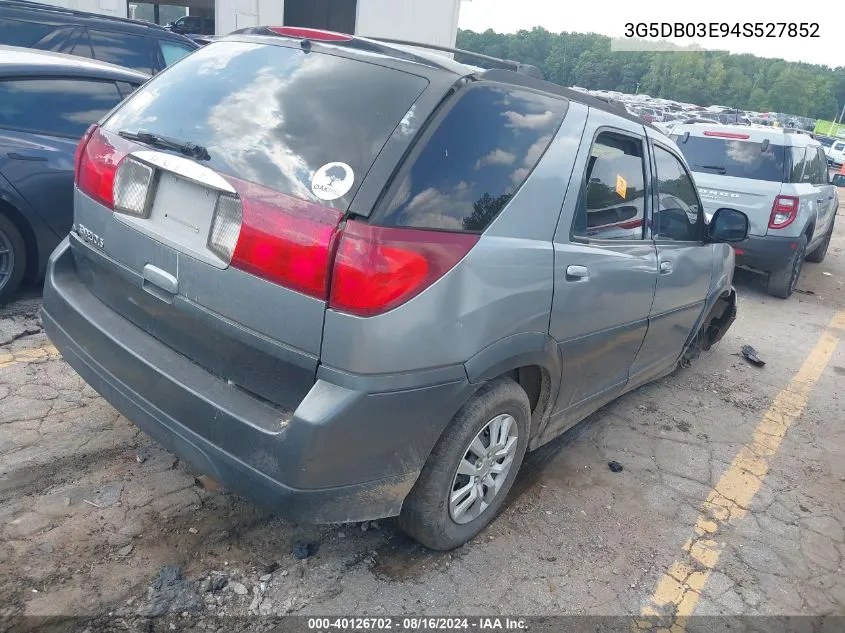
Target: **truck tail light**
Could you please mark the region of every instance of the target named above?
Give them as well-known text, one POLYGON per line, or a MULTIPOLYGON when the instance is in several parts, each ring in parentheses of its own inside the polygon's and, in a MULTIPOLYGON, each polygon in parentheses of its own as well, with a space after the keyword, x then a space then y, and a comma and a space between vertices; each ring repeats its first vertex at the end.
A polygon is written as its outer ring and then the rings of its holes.
POLYGON ((779 196, 775 198, 769 220, 768 227, 774 229, 781 229, 789 225, 796 219, 799 208, 799 198, 792 196, 779 196))

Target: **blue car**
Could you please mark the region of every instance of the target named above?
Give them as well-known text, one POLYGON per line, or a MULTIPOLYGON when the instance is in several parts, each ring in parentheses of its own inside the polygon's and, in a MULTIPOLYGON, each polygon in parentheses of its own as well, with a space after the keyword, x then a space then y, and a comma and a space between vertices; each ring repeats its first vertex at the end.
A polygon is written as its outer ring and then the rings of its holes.
POLYGON ((148 79, 148 74, 80 57, 0 45, 0 305, 8 301, 25 278, 36 280, 42 278, 51 252, 71 228, 75 149, 85 131, 148 79))

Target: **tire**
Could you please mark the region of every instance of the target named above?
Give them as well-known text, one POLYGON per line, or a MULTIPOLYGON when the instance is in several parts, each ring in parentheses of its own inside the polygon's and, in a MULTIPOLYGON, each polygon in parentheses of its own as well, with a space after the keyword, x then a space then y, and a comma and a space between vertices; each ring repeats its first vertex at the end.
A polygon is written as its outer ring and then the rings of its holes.
MULTIPOLYGON (((530 407, 527 394, 517 383, 508 378, 499 378, 486 384, 460 409, 436 444, 411 492, 405 500, 399 519, 400 526, 407 534, 428 548, 443 551, 453 549, 472 539, 494 519, 513 483, 526 451, 530 426, 530 407), (490 436, 482 434, 503 417, 510 416, 510 437, 515 431, 516 439, 509 453, 510 461, 506 458, 494 458, 485 463, 474 454, 470 446, 475 440, 480 440, 482 449, 490 436), (464 462, 464 469, 472 466, 465 456, 482 463, 477 472, 487 473, 488 464, 494 467, 498 462, 510 464, 508 469, 497 476, 492 469, 485 477, 486 483, 497 482, 500 477, 505 477, 487 501, 486 507, 479 500, 468 503, 468 495, 475 492, 469 475, 458 473, 458 467, 464 462), (454 507, 450 507, 450 497, 455 489, 468 488, 471 492, 458 498, 454 507), (460 508, 463 504, 465 509, 461 515, 460 508)), ((482 500, 494 487, 482 485, 482 500)))
POLYGON ((825 258, 830 242, 834 228, 834 225, 832 221, 830 229, 822 242, 811 252, 806 256, 806 260, 813 263, 821 263, 825 258))
POLYGON ((12 297, 17 290, 23 278, 26 266, 26 249, 24 241, 16 226, 5 216, 0 213, 0 305, 5 305, 12 297))
POLYGON ((773 296, 786 299, 791 296, 797 284, 803 265, 806 254, 807 238, 805 234, 799 240, 791 260, 784 268, 778 271, 774 271, 769 274, 768 285, 768 293, 773 296))

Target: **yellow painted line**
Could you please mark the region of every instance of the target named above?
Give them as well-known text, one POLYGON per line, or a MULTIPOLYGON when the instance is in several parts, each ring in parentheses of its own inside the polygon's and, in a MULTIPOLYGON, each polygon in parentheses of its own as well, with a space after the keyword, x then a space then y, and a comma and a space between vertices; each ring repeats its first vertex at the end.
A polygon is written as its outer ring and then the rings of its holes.
MULTIPOLYGON (((658 582, 648 603, 642 610, 641 615, 647 618, 659 617, 660 628, 654 629, 660 633, 681 633, 685 631, 686 618, 693 613, 712 571, 718 563, 724 544, 717 541, 717 535, 727 525, 743 518, 769 469, 771 459, 777 452, 791 424, 803 414, 811 391, 822 375, 834 352, 842 334, 845 334, 845 310, 835 315, 801 367, 786 387, 778 393, 754 430, 751 441, 743 446, 702 505, 695 527, 695 536, 684 544, 682 556, 672 564, 667 572, 658 582)), ((634 623, 634 630, 653 630, 654 620, 642 620, 634 623)))
POLYGON ((6 368, 16 364, 32 362, 32 361, 50 357, 59 357, 59 352, 52 344, 48 344, 42 347, 21 350, 11 353, 6 353, 0 352, 0 369, 6 368))

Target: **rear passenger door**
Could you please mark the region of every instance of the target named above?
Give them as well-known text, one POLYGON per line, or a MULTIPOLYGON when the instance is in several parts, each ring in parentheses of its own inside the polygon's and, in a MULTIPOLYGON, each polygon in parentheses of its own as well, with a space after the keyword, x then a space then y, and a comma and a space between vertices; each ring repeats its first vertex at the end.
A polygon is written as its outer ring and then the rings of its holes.
POLYGON ((713 246, 704 242, 704 222, 703 209, 694 181, 676 152, 654 141, 651 146, 655 172, 654 211, 651 223, 653 240, 657 251, 658 268, 656 294, 650 311, 648 333, 631 372, 631 382, 644 381, 672 367, 679 357, 685 344, 703 309, 710 285, 714 259, 713 246))
POLYGON ((559 344, 564 372, 551 428, 561 428, 577 420, 618 395, 628 381, 630 368, 644 340, 657 277, 656 245, 645 237, 644 225, 649 205, 646 139, 642 125, 593 109, 591 111, 554 241, 555 259, 554 294, 549 333, 559 344))
POLYGON ((821 147, 811 147, 806 148, 808 156, 813 152, 814 160, 812 164, 812 175, 816 193, 817 215, 817 220, 814 233, 814 241, 820 241, 828 232, 835 213, 835 186, 831 184, 825 156, 821 147))

